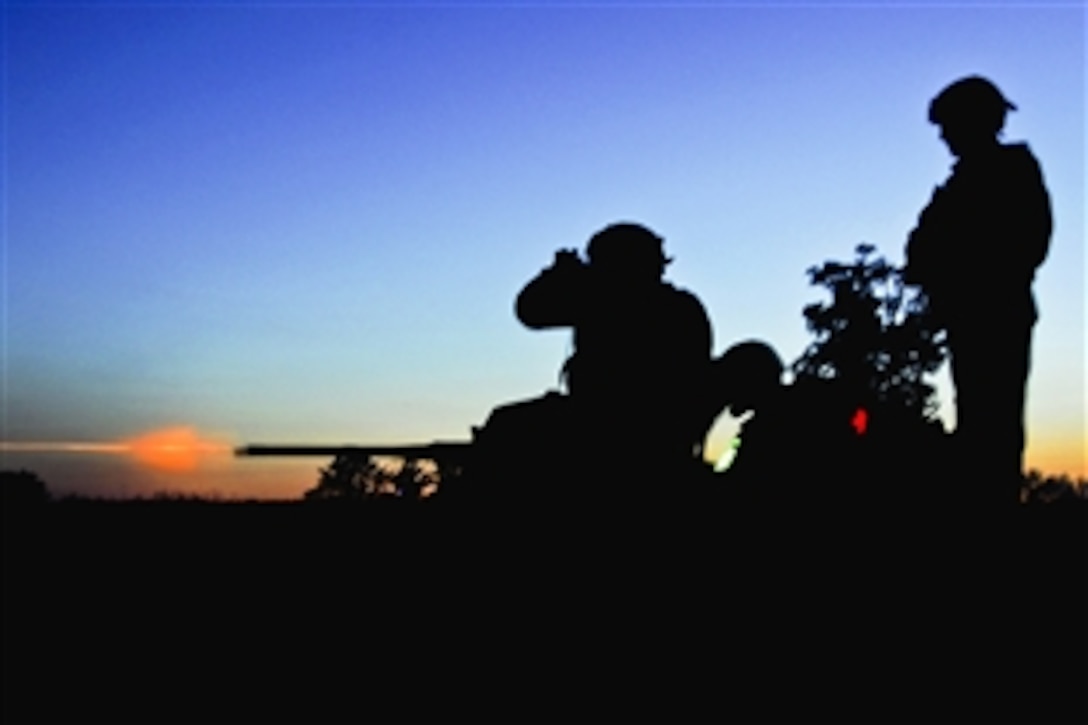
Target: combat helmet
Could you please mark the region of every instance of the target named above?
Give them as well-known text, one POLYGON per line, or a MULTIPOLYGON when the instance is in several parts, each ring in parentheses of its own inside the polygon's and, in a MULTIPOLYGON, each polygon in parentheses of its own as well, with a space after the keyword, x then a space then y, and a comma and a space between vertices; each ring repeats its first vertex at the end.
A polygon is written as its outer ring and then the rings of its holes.
POLYGON ((771 346, 759 340, 746 340, 732 346, 720 357, 713 362, 712 386, 723 407, 728 405, 733 415, 739 415, 758 405, 760 400, 779 387, 785 368, 779 356, 771 346))
POLYGON ((644 226, 634 223, 624 222, 610 225, 595 234, 589 241, 587 248, 587 254, 590 264, 595 267, 607 270, 652 270, 659 274, 665 265, 673 261, 664 254, 663 248, 664 240, 644 226))
POLYGON ((1006 98, 994 83, 983 77, 972 75, 956 81, 945 88, 929 104, 928 118, 930 122, 941 126, 952 125, 969 125, 997 133, 1004 125, 1006 115, 1009 110, 1016 110, 1016 106, 1006 98))

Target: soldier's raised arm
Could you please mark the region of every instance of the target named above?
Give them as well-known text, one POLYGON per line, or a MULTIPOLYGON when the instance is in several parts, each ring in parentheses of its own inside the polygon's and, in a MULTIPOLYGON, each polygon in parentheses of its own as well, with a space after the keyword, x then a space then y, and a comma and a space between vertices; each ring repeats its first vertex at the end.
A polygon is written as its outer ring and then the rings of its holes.
POLYGON ((585 292, 587 269, 574 250, 565 249, 557 251, 552 265, 546 268, 525 286, 518 295, 515 304, 515 313, 521 323, 533 329, 575 326, 585 292))

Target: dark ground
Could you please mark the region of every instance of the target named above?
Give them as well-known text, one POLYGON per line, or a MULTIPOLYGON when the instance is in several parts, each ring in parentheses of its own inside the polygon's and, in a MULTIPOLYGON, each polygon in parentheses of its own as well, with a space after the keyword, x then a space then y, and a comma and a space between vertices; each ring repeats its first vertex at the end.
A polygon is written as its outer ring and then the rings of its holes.
POLYGON ((1005 518, 968 510, 921 516, 885 507, 824 511, 689 504, 571 512, 522 509, 482 513, 447 506, 147 503, 7 507, 3 543, 3 709, 5 722, 540 721, 1069 722, 1084 721, 1086 629, 1085 505, 1026 507, 1005 518))

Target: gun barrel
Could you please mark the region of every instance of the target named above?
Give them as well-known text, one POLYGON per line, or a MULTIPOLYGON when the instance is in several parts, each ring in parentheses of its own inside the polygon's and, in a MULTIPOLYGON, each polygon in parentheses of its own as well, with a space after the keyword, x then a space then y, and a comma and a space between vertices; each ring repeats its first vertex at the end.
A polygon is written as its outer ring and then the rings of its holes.
POLYGON ((326 445, 251 444, 235 449, 235 455, 244 457, 259 456, 298 457, 300 456, 321 457, 351 456, 356 457, 387 456, 414 459, 453 460, 462 459, 467 455, 472 443, 468 441, 441 441, 425 444, 361 446, 357 445, 332 446, 326 445))

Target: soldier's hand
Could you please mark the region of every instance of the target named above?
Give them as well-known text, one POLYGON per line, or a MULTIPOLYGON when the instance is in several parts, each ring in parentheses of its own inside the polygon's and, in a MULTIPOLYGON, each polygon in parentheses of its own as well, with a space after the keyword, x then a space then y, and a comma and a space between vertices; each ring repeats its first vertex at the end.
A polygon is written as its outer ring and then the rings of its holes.
POLYGON ((572 249, 560 249, 555 253, 554 268, 563 270, 582 267, 583 264, 576 250, 572 249))

